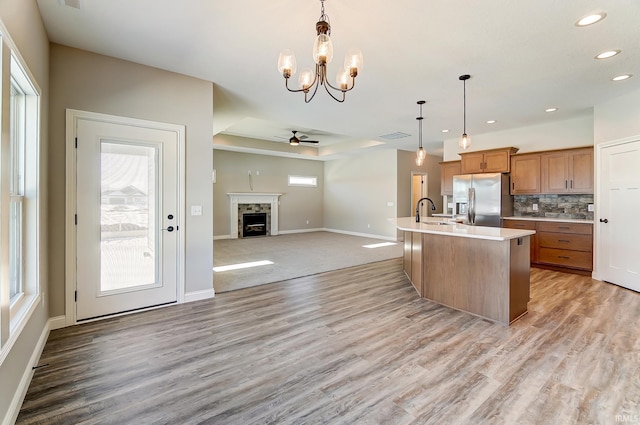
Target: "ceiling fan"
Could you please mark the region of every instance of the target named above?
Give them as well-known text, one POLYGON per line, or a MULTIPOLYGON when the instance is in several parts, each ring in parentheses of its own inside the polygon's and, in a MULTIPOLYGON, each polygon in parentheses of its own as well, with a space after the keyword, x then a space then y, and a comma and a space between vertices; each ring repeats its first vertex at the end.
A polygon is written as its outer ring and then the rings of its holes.
POLYGON ((301 143, 312 143, 316 144, 320 142, 316 140, 306 140, 308 136, 302 135, 298 138, 296 135, 297 131, 296 130, 292 130, 293 135, 289 140, 289 144, 293 146, 297 146, 301 143))

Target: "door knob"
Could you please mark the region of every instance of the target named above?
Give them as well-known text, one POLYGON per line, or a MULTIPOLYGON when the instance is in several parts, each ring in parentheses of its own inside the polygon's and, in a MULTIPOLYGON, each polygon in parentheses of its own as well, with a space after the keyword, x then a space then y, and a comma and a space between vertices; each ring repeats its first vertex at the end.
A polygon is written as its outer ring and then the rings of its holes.
POLYGON ((602 217, 599 221, 606 224, 607 222, 608 224, 608 219, 604 218, 606 219, 602 219, 602 217))
POLYGON ((173 226, 169 226, 165 229, 161 229, 164 230, 168 230, 166 231, 171 232, 175 229, 174 228, 173 226))

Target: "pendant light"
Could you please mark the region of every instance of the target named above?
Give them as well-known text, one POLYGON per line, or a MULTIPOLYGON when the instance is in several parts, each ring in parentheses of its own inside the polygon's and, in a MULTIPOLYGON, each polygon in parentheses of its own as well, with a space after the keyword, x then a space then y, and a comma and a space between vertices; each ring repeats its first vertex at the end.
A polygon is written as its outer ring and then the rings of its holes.
POLYGON ((460 75, 459 80, 463 81, 463 133, 459 141, 459 147, 462 149, 466 149, 470 146, 471 142, 469 137, 466 132, 466 82, 470 77, 470 75, 460 75))
POLYGON ((418 106, 419 104, 420 116, 415 119, 419 121, 419 147, 416 152, 416 163, 418 166, 422 166, 426 157, 426 152, 422 145, 422 123, 423 119, 422 112, 422 105, 426 103, 424 100, 421 100, 417 102, 418 106))

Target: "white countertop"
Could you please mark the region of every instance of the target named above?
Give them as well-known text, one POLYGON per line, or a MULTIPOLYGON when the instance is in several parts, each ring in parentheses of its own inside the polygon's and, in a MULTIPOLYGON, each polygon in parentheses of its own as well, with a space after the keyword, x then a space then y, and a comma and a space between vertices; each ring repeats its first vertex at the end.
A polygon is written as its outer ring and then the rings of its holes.
POLYGON ((433 215, 432 213, 432 217, 445 217, 452 218, 453 216, 453 214, 438 213, 434 213, 433 215))
POLYGON ((540 217, 517 216, 511 216, 507 217, 501 217, 502 219, 509 220, 515 220, 534 221, 555 222, 578 223, 593 224, 593 220, 581 219, 556 218, 540 217))
POLYGON ((449 236, 503 241, 531 235, 535 234, 535 231, 529 230, 500 228, 477 226, 471 226, 459 223, 455 223, 444 225, 438 225, 437 222, 443 222, 447 220, 431 217, 421 219, 420 223, 415 222, 415 217, 403 217, 388 220, 399 229, 405 231, 416 232, 449 236))

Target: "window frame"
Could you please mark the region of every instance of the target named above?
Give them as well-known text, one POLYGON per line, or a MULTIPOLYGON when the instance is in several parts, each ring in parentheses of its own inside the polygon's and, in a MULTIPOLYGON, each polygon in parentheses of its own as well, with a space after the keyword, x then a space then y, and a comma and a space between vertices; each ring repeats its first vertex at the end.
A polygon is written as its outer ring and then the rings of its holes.
POLYGON ((288 175, 288 186, 293 187, 303 187, 318 188, 318 176, 292 175, 288 175), (300 181, 296 182, 292 182, 292 179, 306 179, 311 180, 314 182, 306 183, 300 181))

